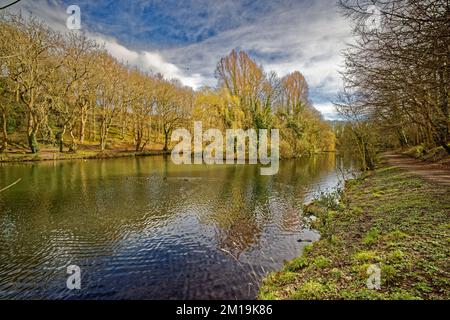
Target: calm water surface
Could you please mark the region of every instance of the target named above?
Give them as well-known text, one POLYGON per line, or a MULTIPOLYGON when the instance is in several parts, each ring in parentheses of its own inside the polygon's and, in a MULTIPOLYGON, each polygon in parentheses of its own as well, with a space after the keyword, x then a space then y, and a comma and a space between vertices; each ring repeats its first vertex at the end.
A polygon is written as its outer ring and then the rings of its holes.
POLYGON ((352 161, 330 154, 309 159, 281 161, 279 174, 271 177, 261 176, 258 166, 176 166, 162 157, 4 165, 0 165, 0 189, 21 178, 21 182, 0 195, 0 299, 255 299, 260 279, 267 273, 283 266, 283 261, 297 257, 307 243, 298 240, 316 240, 319 235, 301 225, 301 206, 319 191, 334 188, 339 180, 337 167, 352 168, 352 161), (68 265, 78 265, 82 271, 81 290, 69 291, 66 287, 68 265))

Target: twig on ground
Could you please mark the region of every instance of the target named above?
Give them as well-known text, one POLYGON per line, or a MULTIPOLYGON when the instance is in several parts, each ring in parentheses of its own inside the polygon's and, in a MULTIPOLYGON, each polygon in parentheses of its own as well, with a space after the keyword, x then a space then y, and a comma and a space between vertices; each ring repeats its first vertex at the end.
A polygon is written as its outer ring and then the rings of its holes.
POLYGON ((21 181, 22 180, 21 178, 19 179, 13 183, 6 187, 0 190, 0 192, 6 191, 8 189, 12 187, 21 181))

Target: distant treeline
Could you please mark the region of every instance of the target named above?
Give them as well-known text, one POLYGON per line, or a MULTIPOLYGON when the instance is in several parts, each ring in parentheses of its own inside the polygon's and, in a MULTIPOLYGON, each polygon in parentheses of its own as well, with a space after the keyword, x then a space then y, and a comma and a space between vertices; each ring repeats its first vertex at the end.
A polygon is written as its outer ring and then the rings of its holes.
POLYGON ((215 88, 203 88, 197 91, 182 85, 178 80, 167 80, 161 75, 131 67, 115 59, 100 45, 81 32, 62 34, 55 31, 33 16, 24 18, 20 16, 7 14, 0 19, 0 105, 2 129, 2 150, 7 151, 10 139, 21 139, 33 153, 38 153, 40 144, 59 145, 61 151, 76 151, 78 146, 86 142, 97 143, 102 151, 107 149, 112 137, 132 141, 137 151, 141 151, 151 143, 160 141, 167 151, 170 147, 170 137, 174 129, 181 127, 192 128, 193 121, 203 121, 203 127, 218 128, 264 129, 279 128, 281 136, 281 156, 294 157, 321 151, 334 150, 335 137, 331 128, 313 107, 308 97, 308 86, 303 75, 297 71, 280 79, 274 72, 267 72, 244 52, 233 51, 218 62, 216 73, 218 84, 215 88))
POLYGON ((450 2, 446 0, 393 0, 383 1, 361 0, 339 0, 339 6, 343 13, 353 24, 354 42, 345 53, 345 72, 343 73, 345 86, 336 104, 342 117, 349 121, 338 133, 341 143, 353 147, 357 146, 365 168, 370 169, 374 167, 374 158, 377 151, 387 147, 406 147, 419 146, 422 151, 440 147, 450 155, 450 110, 449 106, 450 74, 450 2))

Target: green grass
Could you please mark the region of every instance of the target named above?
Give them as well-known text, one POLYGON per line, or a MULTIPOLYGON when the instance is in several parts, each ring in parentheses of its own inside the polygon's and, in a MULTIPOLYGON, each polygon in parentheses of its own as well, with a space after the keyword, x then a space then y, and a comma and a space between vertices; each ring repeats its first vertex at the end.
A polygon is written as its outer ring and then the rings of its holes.
POLYGON ((310 246, 301 256, 287 263, 283 270, 270 274, 264 281, 259 294, 259 299, 446 299, 450 299, 450 188, 426 182, 420 178, 394 167, 384 167, 348 183, 340 196, 339 206, 329 199, 318 201, 305 208, 305 212, 316 216, 313 226, 322 233, 321 240, 310 246), (367 288, 368 269, 373 263, 381 268, 381 290, 371 290, 367 288))
POLYGON ((49 150, 47 149, 36 154, 26 153, 0 153, 0 162, 33 162, 53 160, 70 160, 93 159, 103 159, 114 158, 131 157, 146 156, 161 155, 165 153, 161 150, 148 150, 136 152, 135 151, 111 150, 102 151, 79 150, 75 153, 65 152, 61 153, 55 149, 56 150, 49 150))

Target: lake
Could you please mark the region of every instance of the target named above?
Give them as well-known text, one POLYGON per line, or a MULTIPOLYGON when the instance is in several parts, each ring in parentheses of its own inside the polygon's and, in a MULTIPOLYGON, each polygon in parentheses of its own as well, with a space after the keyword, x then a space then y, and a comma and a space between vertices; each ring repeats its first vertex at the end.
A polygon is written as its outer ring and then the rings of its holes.
POLYGON ((208 165, 175 166, 168 157, 144 157, 101 160, 47 162, 27 164, 0 164, 0 189, 21 178, 18 184, 0 194, 0 299, 255 299, 262 276, 283 266, 284 261, 292 259, 300 254, 304 246, 319 238, 318 234, 304 226, 301 217, 302 206, 321 191, 331 190, 339 184, 342 168, 352 170, 354 166, 353 161, 334 154, 325 154, 306 159, 281 161, 279 173, 274 176, 261 176, 259 166, 247 165, 208 165), (81 269, 81 290, 71 290, 66 287, 68 265, 78 265, 81 269))

